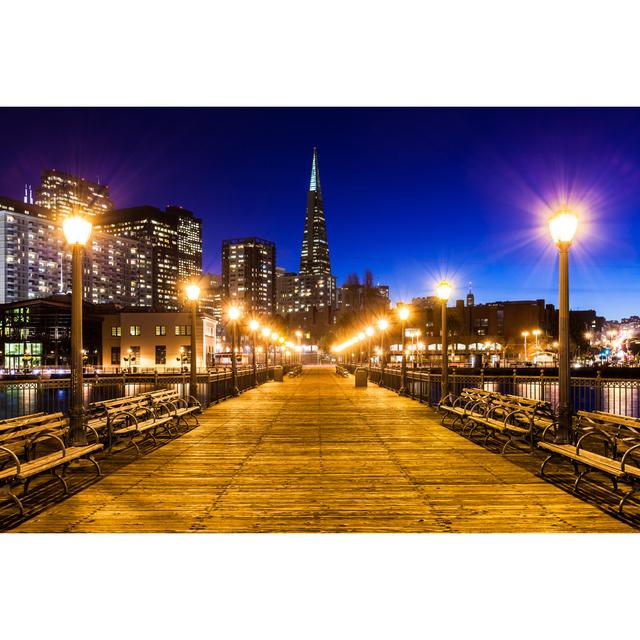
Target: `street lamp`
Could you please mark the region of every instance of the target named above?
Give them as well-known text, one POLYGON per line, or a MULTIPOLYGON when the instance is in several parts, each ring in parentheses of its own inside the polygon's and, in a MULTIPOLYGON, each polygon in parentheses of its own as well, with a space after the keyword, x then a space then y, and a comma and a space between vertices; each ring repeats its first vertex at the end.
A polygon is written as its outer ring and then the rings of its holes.
POLYGON ((365 329, 365 333, 368 339, 367 354, 367 371, 369 372, 370 368, 371 356, 371 339, 375 332, 373 326, 369 326, 365 329))
POLYGON ((561 209, 549 218, 549 228, 551 236, 559 251, 559 370, 558 441, 564 443, 568 442, 571 420, 570 393, 569 331, 569 248, 577 231, 578 219, 576 214, 567 209, 561 209))
POLYGON ((72 215, 63 220, 62 226, 66 241, 72 248, 72 283, 71 306, 71 350, 70 373, 70 438, 72 445, 81 445, 86 444, 86 436, 83 423, 83 384, 82 361, 82 342, 83 266, 83 248, 89 239, 92 229, 92 223, 78 215, 72 215))
POLYGON ((285 338, 281 336, 279 337, 278 338, 278 342, 280 346, 280 365, 283 366, 284 364, 284 359, 283 361, 284 356, 283 351, 283 346, 285 342, 285 338))
POLYGON ((200 288, 197 284, 191 283, 186 288, 186 294, 188 299, 191 303, 191 331, 190 348, 191 352, 190 357, 190 372, 189 395, 196 399, 197 397, 197 343, 196 339, 197 325, 197 315, 198 303, 200 292, 200 288))
POLYGON ((399 392, 400 396, 406 393, 406 363, 405 334, 406 320, 409 318, 410 312, 406 306, 402 306, 397 308, 397 312, 401 322, 401 347, 402 351, 401 362, 401 382, 399 392))
POLYGON ((385 364, 385 348, 384 341, 385 333, 388 328, 389 324, 386 319, 380 319, 378 322, 378 328, 380 331, 380 357, 381 379, 382 382, 382 372, 384 368, 385 364))
POLYGON ((263 327, 261 332, 265 342, 265 376, 268 372, 269 360, 269 340, 271 333, 271 329, 268 327, 263 327))
POLYGON ((450 284, 445 281, 441 281, 436 288, 437 297, 441 300, 441 337, 442 359, 441 399, 444 399, 448 394, 448 347, 447 324, 447 303, 450 297, 452 288, 450 284))
POLYGON ((236 343, 237 345, 237 322, 241 315, 241 312, 239 308, 235 306, 230 306, 227 313, 232 327, 232 343, 231 347, 232 355, 232 396, 238 396, 239 392, 237 380, 236 343))
POLYGON ((250 333, 251 331, 252 347, 252 356, 253 378, 253 386, 256 387, 257 385, 257 373, 256 352, 255 335, 260 326, 259 322, 253 318, 249 323, 250 333))
POLYGON ((273 363, 274 367, 276 366, 277 362, 277 345, 279 337, 278 333, 274 331, 274 332, 271 333, 271 340, 273 344, 273 363))
POLYGON ((521 332, 521 336, 524 338, 524 358, 525 364, 527 361, 527 338, 529 335, 529 331, 525 331, 521 332))

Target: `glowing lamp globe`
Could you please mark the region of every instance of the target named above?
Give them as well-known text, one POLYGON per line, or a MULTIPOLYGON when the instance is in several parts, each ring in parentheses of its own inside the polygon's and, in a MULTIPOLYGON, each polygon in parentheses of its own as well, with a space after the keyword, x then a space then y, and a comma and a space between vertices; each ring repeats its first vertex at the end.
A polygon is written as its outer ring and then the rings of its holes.
POLYGON ((370 326, 365 329, 365 332, 368 337, 370 337, 374 335, 374 331, 373 327, 370 326))
POLYGON ((67 243, 73 245, 85 245, 88 240, 92 230, 92 223, 80 216, 75 215, 65 218, 62 224, 63 230, 67 243))
POLYGON ((278 340, 279 336, 280 335, 276 332, 272 332, 271 335, 271 337, 274 342, 278 340))
POLYGON ((554 243, 558 246, 569 246, 572 242, 577 230, 578 222, 578 218, 576 214, 567 209, 561 209, 549 218, 549 229, 554 243))
POLYGON ((266 338, 270 337, 271 333, 271 332, 270 328, 266 327, 265 326, 262 330, 262 335, 265 339, 266 338))
POLYGON ((186 292, 187 298, 191 301, 197 301, 199 297, 200 293, 200 287, 195 284, 191 284, 186 287, 186 292))
POLYGON ((404 321, 408 319, 410 314, 409 309, 406 307, 401 307, 398 311, 399 318, 404 321))
POLYGON ((448 301, 450 297, 452 289, 451 285, 445 281, 441 281, 436 288, 436 292, 439 299, 443 301, 448 301))
POLYGON ((252 332, 254 332, 258 330, 260 326, 259 322, 257 320, 253 319, 249 322, 249 327, 252 332))
POLYGON ((233 321, 237 320, 240 316, 240 309, 237 307, 233 306, 228 309, 228 315, 229 319, 233 321))
POLYGON ((388 322, 386 319, 382 319, 378 321, 378 327, 381 331, 385 331, 388 327, 388 322))
POLYGON ((364 338, 366 337, 364 332, 359 332, 357 336, 360 341, 365 339, 364 338))

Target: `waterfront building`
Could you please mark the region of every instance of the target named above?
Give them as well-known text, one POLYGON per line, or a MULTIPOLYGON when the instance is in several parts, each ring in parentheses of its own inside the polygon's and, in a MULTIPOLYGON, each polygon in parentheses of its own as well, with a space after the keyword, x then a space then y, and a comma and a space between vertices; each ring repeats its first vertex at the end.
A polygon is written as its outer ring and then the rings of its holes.
MULTIPOLYGON (((71 288, 71 251, 65 240, 60 220, 41 207, 0 198, 0 303, 9 303, 67 293, 71 288)), ((86 301, 98 304, 110 303, 140 307, 151 307, 153 286, 152 275, 152 251, 148 243, 124 237, 116 237, 94 231, 84 253, 84 263, 83 296, 86 301)))

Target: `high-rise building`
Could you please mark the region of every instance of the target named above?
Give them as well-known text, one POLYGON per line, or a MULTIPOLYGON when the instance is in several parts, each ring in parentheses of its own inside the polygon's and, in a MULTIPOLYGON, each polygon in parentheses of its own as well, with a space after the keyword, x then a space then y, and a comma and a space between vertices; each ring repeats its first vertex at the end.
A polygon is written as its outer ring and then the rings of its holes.
POLYGON ((222 317, 222 305, 223 295, 222 278, 220 274, 204 273, 200 281, 201 292, 199 301, 201 310, 205 313, 213 316, 219 323, 222 317))
POLYGON ((96 228, 106 233, 118 236, 148 241, 153 249, 152 261, 153 277, 153 306, 158 310, 178 310, 183 299, 182 290, 187 280, 200 277, 202 256, 201 239, 201 220, 195 218, 190 211, 177 207, 169 207, 164 211, 152 206, 145 205, 136 207, 115 210, 96 220, 96 228))
POLYGON ((331 272, 323 199, 320 181, 317 148, 313 148, 313 152, 310 182, 307 195, 306 214, 300 263, 298 302, 299 311, 303 312, 326 313, 329 323, 336 304, 336 289, 335 278, 331 272))
POLYGON ((276 312, 280 315, 285 316, 299 311, 299 275, 294 272, 285 272, 283 269, 276 279, 276 312))
MULTIPOLYGON (((66 293, 71 290, 71 251, 67 244, 59 221, 54 220, 46 209, 0 197, 0 303, 8 303, 66 293)), ((148 243, 126 238, 120 238, 94 231, 84 253, 84 300, 97 304, 110 303, 140 307, 150 307, 152 300, 151 248, 148 243)))
POLYGON ((108 186, 88 181, 80 177, 52 169, 43 171, 41 178, 41 183, 36 190, 36 204, 51 211, 54 219, 63 218, 69 215, 73 212, 90 218, 109 212, 113 209, 113 204, 110 198, 108 186))
POLYGON ((276 248, 273 242, 254 237, 225 240, 222 244, 222 281, 224 298, 226 302, 241 305, 245 313, 262 314, 274 314, 276 307, 276 248))
POLYGON ((192 278, 199 278, 202 273, 202 220, 194 216, 192 212, 181 207, 169 206, 166 209, 166 213, 175 217, 177 226, 178 275, 180 280, 188 280, 192 278))

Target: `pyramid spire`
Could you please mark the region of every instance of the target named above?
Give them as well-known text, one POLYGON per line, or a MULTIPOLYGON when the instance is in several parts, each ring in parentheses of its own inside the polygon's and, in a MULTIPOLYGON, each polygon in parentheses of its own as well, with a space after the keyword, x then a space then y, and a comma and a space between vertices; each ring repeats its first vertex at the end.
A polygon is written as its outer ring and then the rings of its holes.
POLYGON ((323 200, 320 185, 317 148, 313 148, 311 175, 307 199, 306 216, 301 254, 300 269, 300 275, 331 274, 323 200))
POLYGON ((317 153, 317 148, 313 147, 313 152, 311 174, 310 180, 309 191, 314 192, 321 192, 318 164, 317 153))

